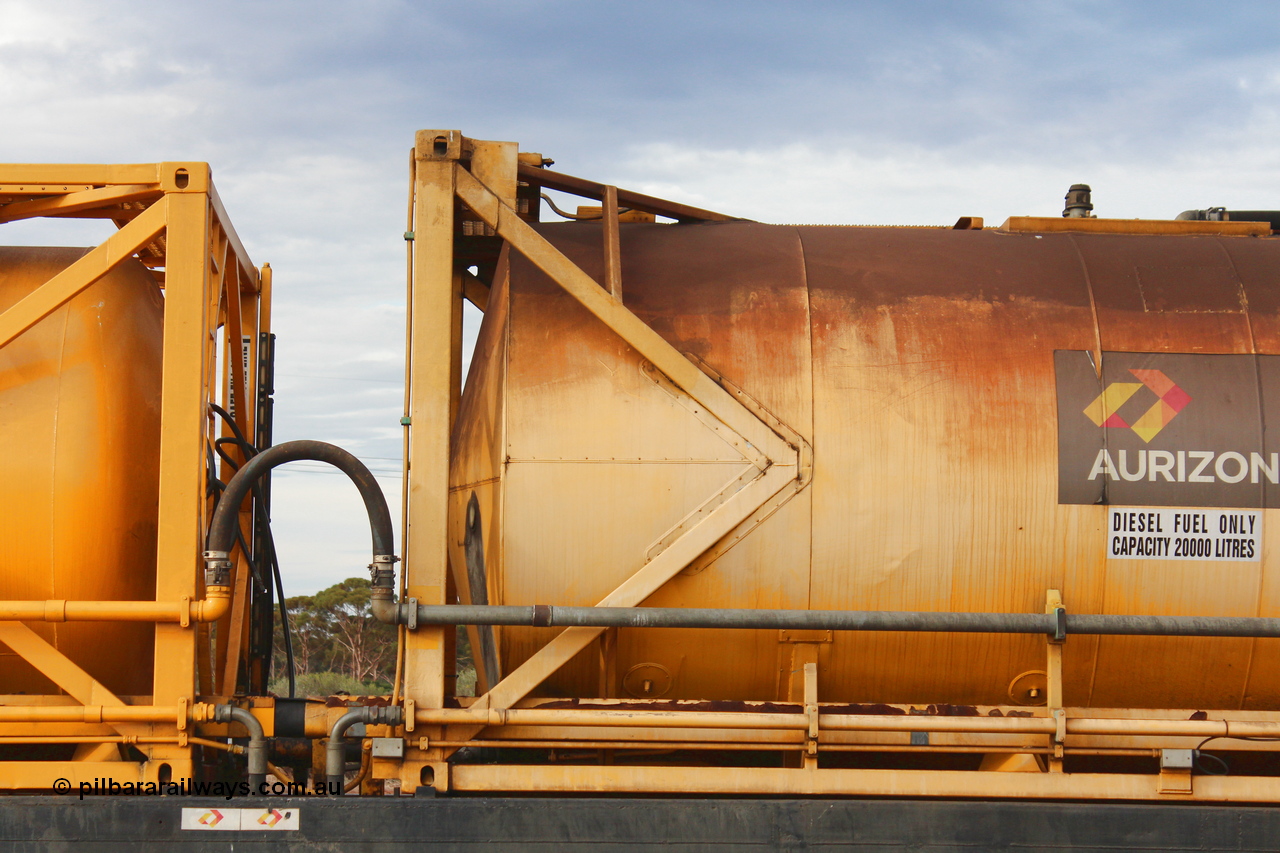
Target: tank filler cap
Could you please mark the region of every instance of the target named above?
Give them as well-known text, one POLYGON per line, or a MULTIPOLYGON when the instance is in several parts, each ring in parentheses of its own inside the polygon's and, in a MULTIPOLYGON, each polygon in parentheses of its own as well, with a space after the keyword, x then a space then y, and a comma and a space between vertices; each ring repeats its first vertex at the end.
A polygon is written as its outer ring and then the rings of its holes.
POLYGON ((1086 184, 1072 184, 1065 197, 1066 205, 1062 214, 1063 218, 1093 218, 1092 212, 1094 208, 1091 202, 1091 187, 1086 184))

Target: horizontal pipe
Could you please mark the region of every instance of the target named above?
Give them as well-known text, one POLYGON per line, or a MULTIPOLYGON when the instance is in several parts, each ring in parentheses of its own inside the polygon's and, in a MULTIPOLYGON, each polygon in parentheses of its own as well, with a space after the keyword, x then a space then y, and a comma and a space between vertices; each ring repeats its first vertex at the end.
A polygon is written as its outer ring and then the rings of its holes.
POLYGON ((178 706, 103 706, 99 705, 77 706, 27 706, 7 705, 0 707, 0 723, 61 723, 65 722, 82 723, 176 723, 181 719, 185 724, 185 712, 181 717, 178 706))
POLYGON ((469 740, 465 741, 437 740, 430 741, 430 747, 449 748, 480 747, 497 748, 544 748, 566 751, 578 749, 611 749, 635 751, 707 750, 722 751, 792 751, 806 748, 806 742, 801 739, 789 742, 767 743, 747 743, 694 741, 686 742, 642 741, 512 740, 496 739, 492 740, 469 740))
MULTIPOLYGON (((1056 732, 1056 721, 1050 717, 1012 717, 905 715, 852 715, 819 713, 819 728, 840 731, 885 731, 936 732, 1042 734, 1056 732)), ((1070 732, 1070 719, 1067 723, 1070 732)))
POLYGON ((1230 210, 1223 208, 1212 208, 1200 210, 1189 210, 1178 213, 1176 220, 1211 221, 1254 222, 1266 222, 1274 230, 1280 229, 1280 211, 1274 210, 1230 210))
MULTIPOLYGON (((624 207, 670 217, 682 222, 711 221, 733 221, 738 218, 619 188, 616 192, 617 203, 624 207)), ((541 187, 564 192, 599 201, 603 200, 605 185, 584 179, 521 163, 518 168, 519 179, 541 187)))
MULTIPOLYGON (((808 748, 805 741, 769 743, 706 742, 586 741, 512 740, 491 740, 451 741, 430 741, 431 747, 448 748, 479 747, 496 748, 544 748, 558 751, 608 749, 623 751, 748 751, 791 752, 808 748)), ((915 752, 944 753, 1051 754, 1053 750, 1047 747, 967 745, 936 745, 926 746, 903 744, 823 744, 819 748, 824 752, 915 752)), ((1160 750, 1098 749, 1078 750, 1067 748, 1066 754, 1159 756, 1160 750)))
MULTIPOLYGON (((466 724, 481 725, 676 728, 756 729, 807 730, 810 721, 804 714, 731 712, 534 709, 418 709, 414 722, 433 725, 466 724)), ((909 715, 863 715, 819 713, 819 728, 831 731, 1032 734, 1053 734, 1057 730, 1055 718, 1043 716, 1014 717, 909 715)), ((1157 736, 1168 737, 1280 737, 1280 722, 1251 721, 1067 718, 1064 722, 1067 735, 1157 736)))
POLYGON ((989 613, 688 608, 465 605, 418 605, 416 619, 418 625, 508 625, 590 627, 767 629, 1039 634, 1053 635, 1065 627, 1065 634, 1231 637, 1280 637, 1280 618, 1088 614, 989 613))
MULTIPOLYGON (((128 735, 106 736, 48 736, 32 735, 30 736, 0 736, 0 745, 7 744, 77 744, 86 743, 95 744, 99 743, 116 744, 151 744, 178 743, 181 739, 176 736, 134 736, 128 735)), ((198 738, 188 738, 188 743, 202 740, 198 738)))
POLYGON ((230 609, 230 587, 207 587, 207 599, 191 601, 81 601, 68 600, 0 601, 0 621, 45 622, 93 621, 102 622, 206 623, 216 621, 230 609))
POLYGON ((612 726, 672 728, 789 729, 808 728, 808 719, 800 714, 768 713, 733 713, 662 711, 638 711, 530 709, 447 709, 418 709, 415 713, 415 722, 427 724, 458 724, 544 726, 568 725, 579 726, 612 726))

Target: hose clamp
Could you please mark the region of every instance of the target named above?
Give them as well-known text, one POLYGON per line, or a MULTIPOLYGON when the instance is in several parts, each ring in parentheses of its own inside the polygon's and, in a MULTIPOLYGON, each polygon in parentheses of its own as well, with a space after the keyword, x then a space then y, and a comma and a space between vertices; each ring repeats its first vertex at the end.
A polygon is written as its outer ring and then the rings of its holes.
POLYGON ((204 551, 203 556, 206 568, 205 575, 206 586, 229 586, 232 564, 229 558, 229 553, 224 551, 204 551))
POLYGON ((395 569, 394 564, 400 560, 394 555, 375 555, 372 563, 367 567, 370 571, 371 581, 374 588, 383 588, 390 589, 394 588, 395 569))

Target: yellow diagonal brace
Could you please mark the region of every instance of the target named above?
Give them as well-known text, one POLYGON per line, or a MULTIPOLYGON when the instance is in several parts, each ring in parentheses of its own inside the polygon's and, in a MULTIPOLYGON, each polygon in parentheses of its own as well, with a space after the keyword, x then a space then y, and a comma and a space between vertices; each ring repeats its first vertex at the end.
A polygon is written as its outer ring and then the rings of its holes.
MULTIPOLYGON (((639 605, 698 556, 731 531, 782 490, 794 487, 798 472, 794 465, 774 465, 745 488, 738 492, 599 602, 598 606, 619 607, 639 605)), ((566 629, 517 668, 471 706, 475 708, 509 708, 589 645, 605 629, 576 627, 566 629)), ((450 726, 447 739, 453 741, 470 739, 483 730, 484 726, 450 726)))
MULTIPOLYGON (((710 378, 518 216, 516 212, 465 169, 455 165, 455 193, 494 230, 686 393, 738 436, 727 440, 759 471, 756 477, 673 541, 600 602, 598 606, 638 606, 715 543, 723 538, 779 493, 800 483, 799 450, 710 378)), ((474 703, 474 707, 508 708, 522 698, 593 641, 604 629, 569 627, 474 703)), ((484 727, 468 726, 450 729, 449 740, 470 738, 484 727)))
POLYGON ((796 450, 736 400, 543 237, 469 172, 460 166, 456 168, 456 193, 478 215, 513 247, 544 272, 641 355, 652 363, 676 385, 742 437, 746 442, 736 448, 762 469, 770 463, 795 457, 796 450))
MULTIPOLYGON (((0 621, 0 642, 8 647, 80 703, 87 706, 124 707, 125 703, 100 683, 26 625, 19 622, 0 621)), ((145 729, 146 725, 126 723, 109 723, 111 727, 122 734, 139 733, 145 729)))
POLYGON ((166 227, 168 204, 167 199, 161 199, 105 241, 4 312, 0 316, 0 347, 4 346, 79 293, 93 284, 153 239, 166 227))
POLYGON ((163 194, 158 185, 140 185, 112 186, 13 203, 0 207, 0 222, 5 222, 40 216, 52 216, 72 213, 119 203, 157 197, 163 194))

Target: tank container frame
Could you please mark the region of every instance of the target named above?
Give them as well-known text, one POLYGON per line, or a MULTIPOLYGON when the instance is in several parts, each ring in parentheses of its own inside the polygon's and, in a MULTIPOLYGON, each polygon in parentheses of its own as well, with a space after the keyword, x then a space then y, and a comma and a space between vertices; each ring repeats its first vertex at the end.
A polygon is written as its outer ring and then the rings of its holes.
MULTIPOLYGON (((133 260, 148 268, 164 293, 158 535, 155 559, 155 601, 0 601, 0 641, 62 689, 61 695, 0 697, 0 745, 80 744, 79 761, 0 761, 0 789, 49 790, 55 779, 143 784, 196 776, 193 747, 231 748, 198 735, 192 723, 214 720, 211 706, 196 699, 265 690, 265 661, 248 665, 250 575, 244 555, 238 552, 227 575, 207 578, 201 571, 200 550, 213 502, 206 493, 206 442, 233 435, 230 425, 215 419, 210 403, 230 408, 241 435, 256 437, 267 416, 261 363, 270 345, 271 267, 255 267, 229 220, 205 162, 122 165, 0 164, 0 224, 39 217, 110 220, 118 229, 98 246, 0 314, 1 348, 121 264, 133 260), (136 663, 152 671, 150 696, 117 696, 24 623, 78 621, 155 623, 154 658, 136 663)), ((240 515, 243 536, 252 537, 252 505, 247 500, 240 515)), ((199 734, 226 733, 228 726, 209 725, 199 734)), ((228 479, 231 467, 224 462, 219 478, 228 479)), ((244 462, 233 447, 230 458, 244 462)), ((22 570, 39 571, 38 562, 22 570)), ((93 572, 91 561, 79 570, 93 572)))

